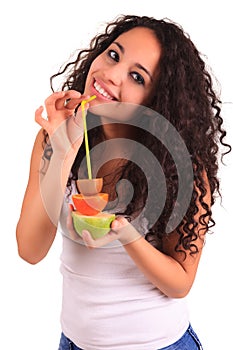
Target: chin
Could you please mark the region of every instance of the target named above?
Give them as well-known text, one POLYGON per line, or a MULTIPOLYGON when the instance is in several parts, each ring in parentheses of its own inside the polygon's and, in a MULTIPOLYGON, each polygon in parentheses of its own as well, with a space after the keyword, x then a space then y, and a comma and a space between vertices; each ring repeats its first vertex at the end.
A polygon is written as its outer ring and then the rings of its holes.
POLYGON ((127 122, 133 119, 137 114, 138 110, 140 110, 140 106, 134 104, 116 101, 111 101, 106 103, 102 103, 95 101, 90 107, 90 112, 113 122, 127 122))

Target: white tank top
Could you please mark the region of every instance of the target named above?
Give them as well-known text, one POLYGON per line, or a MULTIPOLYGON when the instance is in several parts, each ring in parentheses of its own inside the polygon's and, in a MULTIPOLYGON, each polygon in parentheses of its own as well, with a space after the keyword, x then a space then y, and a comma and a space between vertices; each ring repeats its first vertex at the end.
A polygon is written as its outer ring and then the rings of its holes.
MULTIPOLYGON (((63 297, 61 317, 62 332, 79 347, 85 350, 155 350, 172 344, 182 336, 188 327, 189 321, 185 298, 173 299, 166 296, 151 283, 137 267, 120 243, 114 242, 102 248, 89 250, 83 244, 78 235, 70 236, 66 229, 66 219, 68 212, 68 203, 64 203, 58 229, 63 233, 63 248, 61 256, 61 272, 63 276, 63 297)), ((145 222, 138 224, 138 230, 142 233, 145 222)), ((147 230, 144 226, 144 235, 147 230)))

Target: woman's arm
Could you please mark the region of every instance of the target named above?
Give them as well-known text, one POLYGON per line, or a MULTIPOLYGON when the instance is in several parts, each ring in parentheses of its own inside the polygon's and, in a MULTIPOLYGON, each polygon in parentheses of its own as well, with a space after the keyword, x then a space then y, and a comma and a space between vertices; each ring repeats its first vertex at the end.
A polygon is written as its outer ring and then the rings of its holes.
MULTIPOLYGON (((173 298, 181 298, 187 295, 194 281, 199 261, 201 256, 202 248, 199 241, 199 251, 196 255, 192 256, 187 253, 187 257, 183 262, 182 258, 185 257, 179 253, 173 253, 170 255, 163 253, 156 249, 144 239, 140 237, 140 239, 124 246, 127 252, 138 267, 151 282, 166 295, 173 298)), ((174 249, 174 245, 172 244, 172 248, 174 249)))
MULTIPOLYGON (((134 261, 138 267, 152 283, 166 295, 175 298, 181 298, 187 295, 191 288, 195 278, 203 247, 205 239, 206 227, 198 221, 205 212, 198 199, 197 201, 198 212, 195 216, 195 221, 199 223, 195 229, 198 238, 194 242, 198 249, 198 253, 191 255, 189 251, 186 251, 186 259, 183 252, 176 252, 174 248, 178 242, 179 236, 176 231, 163 239, 163 252, 157 251, 152 245, 142 238, 135 240, 128 244, 124 245, 125 249, 134 261)), ((207 192, 204 198, 205 203, 210 207, 211 200, 211 196, 206 174, 204 175, 207 192)), ((201 192, 196 188, 199 197, 201 192)), ((207 217, 204 221, 208 221, 207 217)), ((185 237, 186 232, 183 232, 185 237)))
POLYGON ((38 134, 33 149, 31 159, 29 178, 22 205, 20 216, 16 230, 16 235, 19 255, 25 260, 33 264, 39 262, 47 253, 55 237, 56 231, 56 225, 50 219, 43 202, 40 190, 40 173, 41 161, 43 153, 42 145, 43 139, 43 134, 42 130, 38 134))
POLYGON ((46 129, 49 135, 53 150, 50 160, 43 158, 44 151, 42 146, 43 142, 43 134, 42 129, 37 135, 32 152, 29 177, 27 186, 23 201, 20 217, 16 229, 16 235, 19 254, 22 258, 30 263, 35 264, 44 258, 49 250, 52 244, 56 234, 57 225, 62 204, 67 181, 70 171, 72 165, 83 138, 83 134, 82 127, 74 122, 73 117, 69 117, 73 112, 74 108, 80 103, 81 98, 79 92, 73 91, 52 94, 46 101, 46 108, 48 115, 48 120, 43 119, 41 114, 44 108, 40 107, 36 112, 36 120, 40 125, 46 129), (69 108, 65 107, 64 101, 69 98, 74 100, 70 102, 69 108))
MULTIPOLYGON (((83 232, 83 239, 88 248, 96 248, 117 239, 122 243, 125 249, 137 266, 144 274, 148 279, 152 283, 166 295, 173 298, 181 298, 187 295, 194 281, 201 255, 206 231, 206 227, 200 223, 195 229, 195 232, 198 236, 197 240, 194 242, 198 248, 198 253, 191 255, 187 250, 185 260, 183 253, 177 252, 174 249, 178 241, 178 233, 174 232, 163 240, 163 252, 159 251, 143 238, 125 218, 121 217, 112 222, 112 230, 108 235, 97 240, 93 240, 90 234, 86 231, 83 232)), ((198 200, 197 205, 199 209, 194 219, 198 222, 201 215, 206 213, 198 200)), ((205 203, 210 207, 210 191, 207 185, 207 193, 204 199, 205 203)))

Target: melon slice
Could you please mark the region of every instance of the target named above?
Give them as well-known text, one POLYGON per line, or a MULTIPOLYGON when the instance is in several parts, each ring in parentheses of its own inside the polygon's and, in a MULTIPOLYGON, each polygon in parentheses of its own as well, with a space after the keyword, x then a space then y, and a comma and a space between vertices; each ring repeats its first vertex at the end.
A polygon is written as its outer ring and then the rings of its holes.
POLYGON ((72 212, 73 224, 76 232, 81 236, 82 236, 82 231, 84 230, 88 230, 92 236, 93 240, 101 237, 105 235, 110 231, 110 227, 112 222, 115 218, 115 214, 113 214, 105 212, 97 213, 99 214, 93 216, 85 215, 80 214, 77 210, 72 212))

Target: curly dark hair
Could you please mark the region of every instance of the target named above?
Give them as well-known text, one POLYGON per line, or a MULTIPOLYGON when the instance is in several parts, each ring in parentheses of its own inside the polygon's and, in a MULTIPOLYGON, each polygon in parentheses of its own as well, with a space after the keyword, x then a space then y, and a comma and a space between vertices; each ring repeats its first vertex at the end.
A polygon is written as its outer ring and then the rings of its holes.
MULTIPOLYGON (((66 75, 61 90, 73 89, 83 93, 88 72, 94 59, 104 51, 119 35, 136 27, 145 27, 151 29, 161 45, 162 50, 154 86, 144 105, 167 119, 176 129, 184 141, 189 152, 193 167, 192 180, 192 194, 190 204, 184 217, 176 228, 179 237, 175 249, 177 251, 189 252, 193 254, 199 251, 194 241, 199 237, 195 229, 198 224, 194 218, 198 210, 197 203, 197 198, 204 210, 199 220, 207 231, 215 225, 210 206, 203 200, 208 189, 203 174, 206 174, 209 184, 211 195, 211 207, 214 203, 216 194, 220 195, 219 182, 217 175, 219 164, 219 151, 220 145, 226 147, 226 151, 222 155, 231 152, 231 146, 224 142, 226 131, 222 128, 223 120, 221 116, 221 102, 214 91, 212 78, 199 52, 189 37, 180 26, 168 19, 159 20, 145 16, 122 15, 106 26, 105 32, 93 38, 88 49, 81 50, 73 61, 66 63, 57 74, 53 75, 50 79, 52 91, 55 78, 66 75)), ((166 233, 166 228, 177 198, 178 186, 178 176, 176 167, 172 158, 167 149, 162 144, 161 140, 156 140, 149 135, 142 134, 142 131, 138 131, 138 137, 144 141, 146 145, 156 156, 162 168, 166 178, 167 194, 166 202, 159 218, 150 228, 145 238, 158 249, 163 250, 163 238, 166 233)), ((119 168, 117 179, 128 179, 134 185, 134 194, 124 213, 127 217, 132 217, 142 209, 148 194, 147 182, 143 173, 133 162, 128 161, 125 165, 119 168)), ((71 175, 66 186, 71 187, 71 181, 77 179, 77 171, 85 152, 84 145, 82 145, 71 170, 71 175)), ((91 147, 101 141, 101 128, 90 128, 91 138, 91 147)), ((47 137, 45 132, 45 142, 47 137)))

